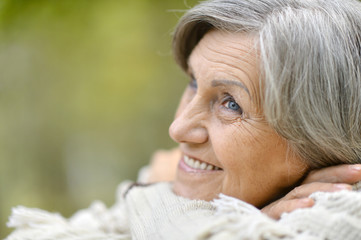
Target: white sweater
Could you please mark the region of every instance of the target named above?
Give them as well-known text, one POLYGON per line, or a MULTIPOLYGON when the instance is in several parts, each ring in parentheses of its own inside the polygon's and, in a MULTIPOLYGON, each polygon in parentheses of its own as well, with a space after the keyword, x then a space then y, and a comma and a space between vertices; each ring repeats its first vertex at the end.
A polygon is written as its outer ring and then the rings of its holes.
POLYGON ((17 228, 6 240, 30 239, 45 240, 53 239, 64 240, 106 240, 147 239, 156 240, 161 239, 172 240, 185 239, 214 240, 251 239, 274 240, 301 239, 354 240, 361 239, 361 193, 353 191, 345 191, 330 193, 317 192, 311 195, 315 202, 313 208, 300 209, 288 214, 283 214, 280 220, 276 221, 271 219, 249 204, 234 198, 223 195, 212 202, 186 199, 175 195, 171 189, 171 183, 160 183, 142 187, 132 187, 124 198, 124 193, 131 183, 127 182, 120 185, 115 205, 108 210, 102 202, 95 202, 87 209, 79 211, 68 220, 58 214, 36 209, 30 209, 23 207, 15 207, 7 226, 17 228))

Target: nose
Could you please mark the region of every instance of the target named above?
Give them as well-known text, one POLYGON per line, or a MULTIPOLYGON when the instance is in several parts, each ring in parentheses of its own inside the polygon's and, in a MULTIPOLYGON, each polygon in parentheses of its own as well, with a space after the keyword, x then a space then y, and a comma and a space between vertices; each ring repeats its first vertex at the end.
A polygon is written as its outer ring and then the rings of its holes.
POLYGON ((181 104, 178 109, 176 116, 169 128, 169 134, 171 138, 175 141, 179 143, 183 143, 200 144, 205 143, 208 139, 208 132, 206 127, 207 117, 208 114, 206 110, 202 105, 201 101, 195 96, 189 103, 181 104))

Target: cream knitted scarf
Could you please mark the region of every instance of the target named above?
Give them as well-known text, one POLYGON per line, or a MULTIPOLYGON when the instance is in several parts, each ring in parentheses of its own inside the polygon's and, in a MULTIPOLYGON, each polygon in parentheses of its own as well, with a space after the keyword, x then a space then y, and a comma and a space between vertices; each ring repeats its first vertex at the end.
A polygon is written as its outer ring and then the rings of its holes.
POLYGON ((6 240, 32 239, 43 240, 47 239, 72 240, 106 240, 147 239, 155 240, 162 239, 172 240, 183 239, 215 240, 224 239, 252 239, 267 240, 306 239, 350 240, 361 239, 361 193, 350 191, 327 193, 320 192, 311 194, 315 201, 315 206, 307 209, 300 209, 288 214, 283 214, 279 221, 272 220, 251 205, 234 198, 222 195, 216 200, 209 202, 198 200, 190 200, 177 196, 172 192, 170 183, 163 183, 155 184, 145 187, 133 187, 124 198, 124 193, 131 183, 127 182, 120 185, 117 196, 116 204, 108 210, 102 202, 95 202, 87 209, 79 211, 71 219, 66 219, 58 214, 36 209, 30 209, 22 207, 14 208, 7 226, 17 228, 6 240))

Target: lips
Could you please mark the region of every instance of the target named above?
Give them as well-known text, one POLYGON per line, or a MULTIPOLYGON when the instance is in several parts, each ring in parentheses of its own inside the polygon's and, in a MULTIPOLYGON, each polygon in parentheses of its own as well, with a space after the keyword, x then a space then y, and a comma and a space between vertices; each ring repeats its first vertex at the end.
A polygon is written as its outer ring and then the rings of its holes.
POLYGON ((200 161, 192 158, 186 155, 185 155, 183 159, 184 159, 184 163, 189 167, 196 170, 206 170, 210 171, 215 170, 213 171, 221 170, 223 170, 222 169, 218 167, 211 164, 200 161))

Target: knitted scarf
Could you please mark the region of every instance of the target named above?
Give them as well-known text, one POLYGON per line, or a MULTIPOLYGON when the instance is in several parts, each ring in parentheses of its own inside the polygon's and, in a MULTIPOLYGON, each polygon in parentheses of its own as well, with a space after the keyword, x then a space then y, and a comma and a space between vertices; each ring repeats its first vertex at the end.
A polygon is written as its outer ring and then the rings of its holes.
POLYGON ((28 239, 47 240, 51 239, 66 240, 112 240, 145 239, 158 240, 196 239, 200 240, 241 239, 278 240, 299 239, 350 240, 361 239, 361 193, 353 191, 345 191, 329 193, 318 192, 311 195, 316 204, 311 208, 301 209, 282 215, 280 220, 276 221, 263 214, 256 208, 240 200, 221 194, 218 199, 211 202, 199 200, 191 200, 175 195, 172 191, 172 183, 160 183, 147 186, 132 187, 125 196, 125 193, 131 184, 131 182, 123 182, 118 189, 117 200, 114 206, 108 209, 102 202, 96 201, 87 209, 81 210, 74 214, 71 218, 67 219, 56 213, 50 213, 42 210, 25 208, 20 206, 13 209, 13 213, 7 225, 16 229, 6 240, 20 240, 28 239))

